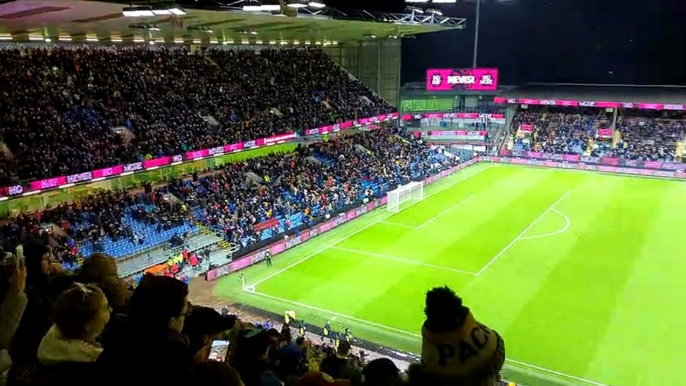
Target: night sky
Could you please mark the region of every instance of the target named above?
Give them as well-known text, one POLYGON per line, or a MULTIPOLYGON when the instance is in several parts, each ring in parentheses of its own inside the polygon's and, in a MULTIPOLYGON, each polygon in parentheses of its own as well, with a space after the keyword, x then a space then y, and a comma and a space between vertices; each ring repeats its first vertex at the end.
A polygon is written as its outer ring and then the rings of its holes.
MULTIPOLYGON (((673 85, 686 85, 686 0, 482 0, 478 66, 500 68, 500 84, 518 84, 542 82, 673 85)), ((457 5, 443 5, 439 7, 447 16, 467 17, 467 29, 437 33, 404 40, 402 82, 424 81, 425 69, 442 67, 455 68, 471 67, 472 59, 476 0, 458 0, 457 5)), ((327 0, 328 5, 374 10, 403 11, 404 3, 399 0, 327 0)))

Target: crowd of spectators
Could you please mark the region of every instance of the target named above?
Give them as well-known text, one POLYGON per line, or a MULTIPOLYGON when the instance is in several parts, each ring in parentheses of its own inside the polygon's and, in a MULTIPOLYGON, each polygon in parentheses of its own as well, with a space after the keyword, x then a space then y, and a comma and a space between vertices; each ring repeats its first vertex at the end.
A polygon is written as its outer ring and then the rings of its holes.
POLYGON ((302 224, 309 225, 357 202, 377 197, 394 187, 439 171, 455 164, 457 160, 429 147, 420 140, 402 135, 390 129, 335 137, 328 141, 300 147, 292 154, 277 154, 230 164, 217 173, 192 181, 179 179, 169 183, 169 191, 195 209, 199 220, 222 232, 228 241, 244 247, 298 227, 302 224))
POLYGON ((67 273, 50 260, 51 251, 44 243, 30 243, 16 250, 16 255, 4 258, 13 264, 4 264, 0 284, 0 364, 1 384, 9 386, 106 385, 141 384, 227 386, 277 386, 362 385, 367 386, 496 385, 505 357, 504 341, 495 331, 478 322, 459 297, 447 287, 433 289, 426 294, 426 320, 422 328, 422 361, 411 366, 408 372, 400 371, 392 361, 382 358, 366 362, 364 357, 351 355, 349 342, 342 340, 335 351, 325 344, 309 341, 301 334, 285 327, 279 331, 269 326, 257 326, 211 308, 189 303, 189 285, 170 277, 147 275, 133 289, 118 278, 115 259, 103 254, 92 256, 76 273, 67 273), (210 356, 215 340, 229 341, 225 357, 210 356))
POLYGON ((610 150, 609 154, 614 157, 620 157, 633 160, 674 162, 677 157, 675 153, 677 142, 686 140, 686 116, 679 119, 662 119, 626 116, 619 119, 617 123, 617 129, 620 133, 620 137, 615 146, 610 150))
POLYGON ((513 120, 513 126, 516 132, 524 124, 533 125, 533 131, 529 132, 520 131, 520 136, 514 136, 514 149, 562 154, 583 154, 586 150, 591 139, 595 137, 598 129, 609 128, 611 123, 605 112, 596 112, 589 110, 581 110, 573 112, 555 109, 540 109, 531 108, 517 112, 513 120))
POLYGON ((14 251, 17 245, 33 241, 42 242, 49 246, 54 259, 66 269, 75 269, 85 254, 84 249, 102 253, 104 244, 125 241, 133 245, 138 245, 146 242, 144 233, 139 230, 144 227, 157 232, 190 222, 191 216, 184 203, 168 201, 159 190, 148 192, 119 191, 104 191, 86 196, 69 203, 65 202, 55 207, 49 207, 36 213, 19 215, 13 218, 4 220, 0 228, 0 255, 14 251))
POLYGON ((613 157, 633 160, 674 162, 676 158, 677 142, 686 140, 686 117, 679 115, 660 116, 650 112, 640 115, 619 115, 614 128, 608 114, 604 110, 544 108, 530 108, 518 111, 513 120, 513 150, 519 150, 561 154, 575 154, 599 157, 613 157), (612 135, 607 136, 598 135, 601 129, 611 130, 612 135), (521 124, 533 126, 533 131, 527 132, 521 129, 521 124))
POLYGON ((395 186, 436 173, 457 163, 457 159, 428 146, 418 139, 389 128, 339 136, 327 141, 299 147, 294 153, 281 153, 228 164, 222 169, 196 179, 176 179, 154 190, 136 191, 102 191, 31 214, 23 214, 4 220, 0 228, 0 253, 12 252, 17 245, 33 240, 45 241, 50 247, 57 262, 72 270, 86 257, 96 252, 106 252, 122 258, 115 246, 124 244, 137 250, 182 240, 187 226, 197 220, 222 233, 228 241, 242 249, 288 231, 297 232, 300 226, 309 226, 354 204, 380 196, 395 186), (153 240, 154 235, 169 230, 183 230, 167 239, 153 240))
POLYGON ((174 155, 195 149, 202 149, 330 124, 339 121, 391 112, 392 107, 340 68, 320 50, 314 48, 249 50, 198 50, 192 54, 185 48, 119 47, 68 47, 34 48, 15 47, 0 49, 0 96, 4 101, 0 106, 0 139, 7 147, 0 146, 0 172, 0 185, 7 185, 13 177, 23 180, 77 173, 163 155, 174 155))

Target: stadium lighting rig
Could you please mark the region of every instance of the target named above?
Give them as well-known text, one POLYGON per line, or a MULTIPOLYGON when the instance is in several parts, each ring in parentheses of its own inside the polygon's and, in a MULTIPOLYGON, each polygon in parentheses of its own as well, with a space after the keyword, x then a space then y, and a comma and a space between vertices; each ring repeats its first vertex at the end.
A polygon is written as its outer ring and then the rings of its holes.
MULTIPOLYGON (((277 0, 244 0, 242 3, 242 10, 246 12, 280 12, 282 9, 282 3, 277 0)), ((290 0, 285 3, 286 7, 293 9, 305 8, 318 9, 326 8, 326 4, 321 1, 299 0, 290 0)))
POLYGON ((308 6, 308 2, 306 1, 292 0, 287 3, 287 7, 295 9, 302 8, 304 8, 308 6))
POLYGON ((139 6, 133 6, 131 7, 126 7, 122 9, 122 14, 126 17, 143 17, 166 16, 182 16, 188 13, 182 8, 174 6, 175 7, 161 7, 139 6))
POLYGON ((458 0, 405 0, 405 3, 430 4, 456 4, 458 0))

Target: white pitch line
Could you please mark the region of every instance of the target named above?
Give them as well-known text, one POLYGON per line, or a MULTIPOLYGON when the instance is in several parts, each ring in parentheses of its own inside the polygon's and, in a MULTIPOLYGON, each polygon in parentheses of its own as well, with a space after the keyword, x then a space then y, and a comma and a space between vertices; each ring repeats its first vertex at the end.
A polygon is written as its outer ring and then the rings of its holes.
MULTIPOLYGON (((307 304, 259 292, 249 292, 251 294, 290 304, 304 308, 310 309, 328 315, 334 315, 333 320, 338 317, 381 329, 386 333, 405 339, 414 341, 419 338, 423 338, 420 334, 414 333, 408 331, 362 319, 349 315, 321 308, 307 304)), ((505 361, 542 372, 551 374, 597 386, 609 386, 609 385, 553 370, 519 361, 507 358, 506 357, 505 361)))
POLYGON ((477 272, 476 276, 479 276, 489 267, 502 255, 514 245, 518 241, 522 238, 527 231, 528 231, 537 223, 549 212, 553 210, 561 201, 569 195, 571 191, 568 191, 564 194, 545 211, 537 218, 531 223, 514 239, 502 250, 494 257, 482 268, 477 272))
POLYGON ((471 195, 462 200, 431 218, 423 223, 417 226, 416 229, 419 229, 434 221, 441 216, 456 208, 475 196, 471 195))
POLYGON ((379 223, 390 225, 404 228, 413 229, 413 231, 416 227, 415 226, 399 223, 388 221, 382 221, 379 223))
POLYGON ((325 251, 331 247, 344 241, 358 233, 371 227, 382 221, 386 218, 390 217, 390 214, 361 228, 347 235, 324 247, 304 257, 269 275, 253 283, 252 285, 256 286, 296 266, 325 251))
POLYGON ((334 249, 338 250, 351 252, 369 256, 382 258, 408 264, 422 266, 435 269, 476 276, 476 273, 442 266, 426 263, 405 259, 387 255, 349 248, 336 246, 333 246, 329 249, 334 249))
POLYGON ((568 230, 571 224, 571 221, 568 216, 554 209, 551 211, 563 217, 566 221, 566 225, 561 229, 557 231, 549 233, 542 234, 540 235, 528 236, 522 237, 521 240, 528 240, 541 238, 554 236, 563 233, 568 230))
POLYGON ((252 294, 272 299, 280 302, 287 303, 304 308, 310 309, 319 312, 329 315, 332 315, 346 319, 356 321, 360 323, 369 325, 383 329, 396 332, 395 336, 397 336, 412 340, 422 336, 399 329, 358 318, 353 316, 313 306, 303 303, 275 296, 260 292, 249 292, 252 294))
POLYGON ((609 385, 599 382, 583 378, 549 369, 534 365, 512 359, 506 358, 506 361, 520 366, 548 373, 567 378, 597 386, 609 386, 609 385))
MULTIPOLYGON (((396 214, 395 212, 389 212, 389 214, 349 234, 326 246, 320 249, 269 275, 253 283, 252 286, 254 287, 288 270, 293 267, 302 263, 336 245, 344 241, 358 233, 379 223, 396 214)), ((488 166, 464 178, 458 180, 424 197, 425 200, 455 185, 479 174, 495 166, 488 166)), ((415 201, 402 210, 405 210, 422 201, 415 201)), ((470 167, 468 167, 462 170, 466 170, 470 167)))

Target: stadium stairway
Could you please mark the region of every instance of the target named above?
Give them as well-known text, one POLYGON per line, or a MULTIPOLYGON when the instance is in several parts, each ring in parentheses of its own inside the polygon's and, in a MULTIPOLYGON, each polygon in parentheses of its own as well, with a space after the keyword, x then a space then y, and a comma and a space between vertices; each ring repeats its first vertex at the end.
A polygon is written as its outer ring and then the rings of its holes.
POLYGON ((146 253, 117 261, 118 268, 120 276, 125 277, 131 276, 141 272, 151 267, 165 262, 175 255, 179 255, 184 248, 189 251, 192 252, 209 247, 216 248, 223 240, 222 238, 213 234, 212 235, 196 233, 188 238, 186 242, 183 246, 171 248, 167 244, 148 251, 146 253))
POLYGON ((216 234, 216 232, 203 224, 201 222, 197 222, 196 225, 199 231, 199 233, 207 235, 212 235, 216 234))

